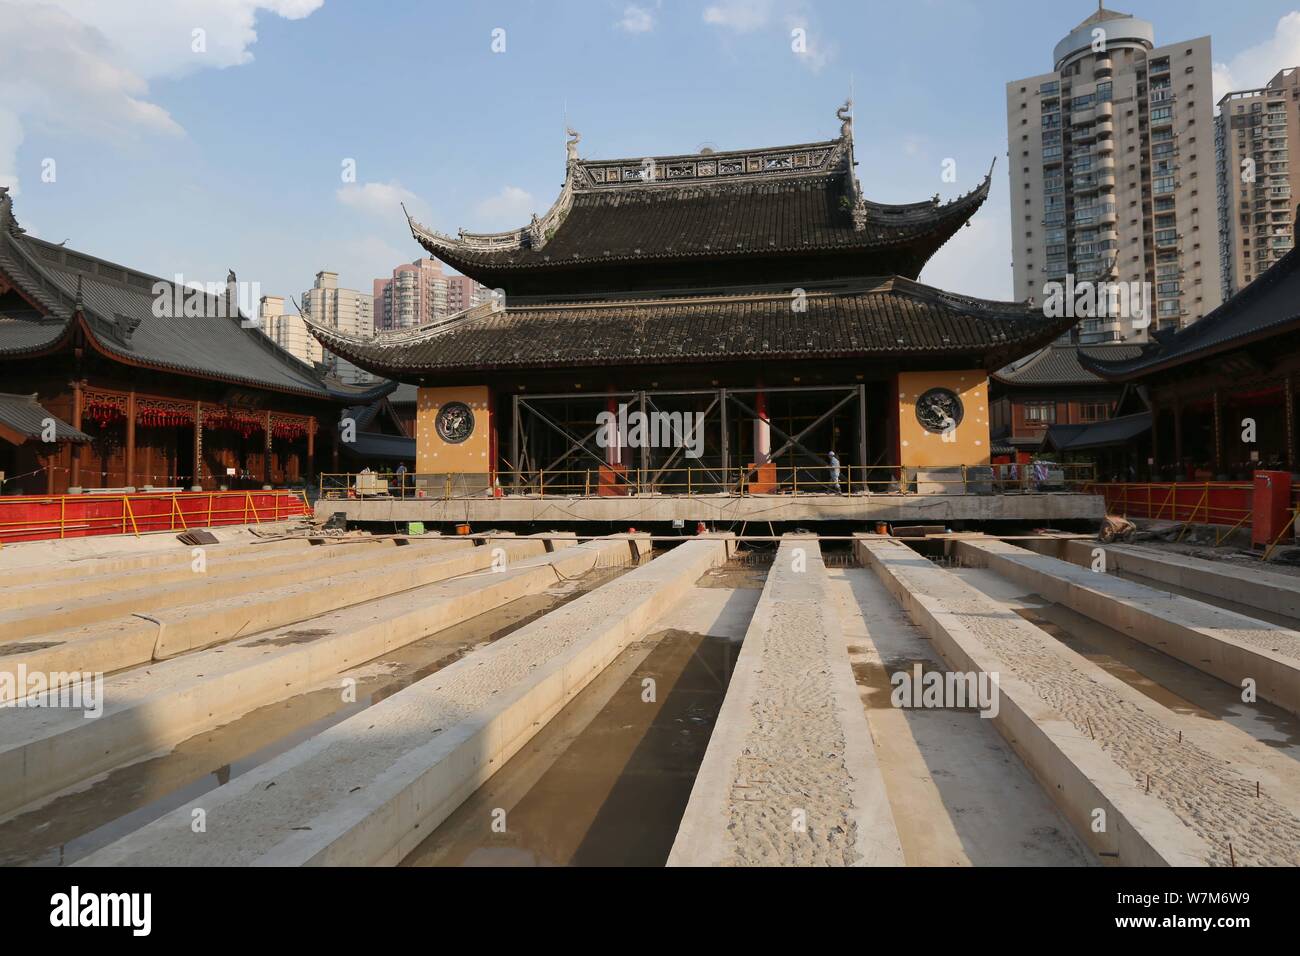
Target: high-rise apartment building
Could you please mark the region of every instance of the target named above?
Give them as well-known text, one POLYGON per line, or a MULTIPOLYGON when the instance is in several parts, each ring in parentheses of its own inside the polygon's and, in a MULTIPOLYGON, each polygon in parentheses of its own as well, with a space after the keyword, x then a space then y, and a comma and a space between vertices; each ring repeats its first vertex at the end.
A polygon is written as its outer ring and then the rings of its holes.
POLYGON ((1215 121, 1221 295, 1226 299, 1251 282, 1294 246, 1294 197, 1300 190, 1300 168, 1289 162, 1289 145, 1300 141, 1300 67, 1281 71, 1262 88, 1230 93, 1219 101, 1219 113, 1215 121))
POLYGON ((284 300, 282 296, 261 296, 259 316, 262 331, 280 347, 309 366, 323 363, 324 353, 320 344, 308 331, 300 315, 284 313, 284 300))
POLYGON ((490 290, 466 276, 445 274, 441 261, 433 258, 424 258, 395 268, 390 278, 374 280, 373 291, 375 329, 381 331, 418 327, 429 323, 440 317, 458 312, 480 303, 490 296, 490 290))
MULTIPOLYGON (((1222 302, 1217 265, 1215 156, 1210 39, 1206 37, 1155 47, 1153 24, 1127 14, 1099 9, 1055 46, 1053 71, 1007 84, 1008 130, 1015 298, 1044 302, 1051 282, 1113 282, 1150 293, 1142 302, 1151 327, 1176 327, 1197 320, 1222 302)), ((1074 334, 1083 343, 1146 340, 1149 330, 1142 316, 1082 317, 1074 334)))
POLYGON ((477 281, 467 276, 456 274, 447 276, 447 306, 449 314, 461 311, 483 303, 492 298, 493 291, 477 281))
MULTIPOLYGON (((303 314, 319 324, 333 327, 354 336, 371 337, 375 332, 372 295, 338 287, 338 273, 322 271, 317 273, 312 288, 303 293, 301 305, 303 314)), ((323 362, 341 380, 351 383, 370 382, 375 377, 331 353, 326 353, 323 362)))

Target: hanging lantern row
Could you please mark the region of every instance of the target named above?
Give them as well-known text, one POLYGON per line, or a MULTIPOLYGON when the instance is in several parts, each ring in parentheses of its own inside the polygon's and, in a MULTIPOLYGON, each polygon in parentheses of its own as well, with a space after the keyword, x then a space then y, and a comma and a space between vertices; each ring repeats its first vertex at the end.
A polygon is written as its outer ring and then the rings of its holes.
POLYGON ((194 425, 194 413, 192 408, 159 406, 141 406, 137 408, 136 419, 138 424, 150 427, 173 427, 194 425))
POLYGON ((303 437, 307 434, 308 429, 305 423, 295 422, 280 422, 272 423, 272 437, 292 441, 303 437))
POLYGON ((109 400, 91 398, 86 401, 82 411, 83 417, 91 420, 101 429, 125 419, 125 411, 120 405, 109 400))
POLYGON ((250 438, 253 434, 265 432, 265 422, 263 418, 254 414, 227 409, 218 411, 206 413, 203 419, 204 427, 211 430, 219 429, 232 430, 240 433, 243 438, 250 438))

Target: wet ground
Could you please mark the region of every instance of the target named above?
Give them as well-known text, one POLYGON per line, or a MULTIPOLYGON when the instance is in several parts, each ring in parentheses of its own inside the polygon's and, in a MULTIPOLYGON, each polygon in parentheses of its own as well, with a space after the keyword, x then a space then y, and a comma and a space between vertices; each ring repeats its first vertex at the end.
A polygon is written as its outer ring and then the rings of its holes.
POLYGON ((671 629, 657 632, 630 646, 402 863, 409 866, 662 866, 667 859, 726 691, 738 646, 731 639, 671 629))

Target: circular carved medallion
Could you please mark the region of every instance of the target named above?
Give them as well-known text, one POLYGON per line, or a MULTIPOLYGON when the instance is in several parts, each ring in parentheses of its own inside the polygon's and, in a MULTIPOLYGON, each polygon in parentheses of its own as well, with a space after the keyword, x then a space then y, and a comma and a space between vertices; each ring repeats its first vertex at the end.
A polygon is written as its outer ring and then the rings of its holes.
POLYGON ((927 430, 934 433, 941 433, 960 424, 964 416, 964 408, 960 398, 956 393, 948 389, 939 387, 928 390, 917 400, 915 408, 918 422, 927 430))
POLYGON ((441 407, 437 415, 435 423, 438 435, 447 443, 458 444, 468 439, 474 430, 475 421, 472 410, 464 402, 450 402, 441 407))

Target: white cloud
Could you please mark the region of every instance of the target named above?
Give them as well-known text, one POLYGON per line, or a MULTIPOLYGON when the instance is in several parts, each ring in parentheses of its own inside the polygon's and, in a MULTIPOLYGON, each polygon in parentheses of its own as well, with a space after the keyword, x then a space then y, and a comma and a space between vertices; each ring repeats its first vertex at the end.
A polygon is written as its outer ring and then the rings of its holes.
POLYGON ((1283 16, 1276 25, 1273 36, 1262 43, 1243 51, 1226 62, 1215 63, 1213 70, 1213 94, 1216 105, 1223 96, 1230 92, 1261 87, 1280 70, 1300 65, 1300 11, 1294 11, 1283 16))
POLYGON ((336 197, 343 205, 366 214, 382 218, 401 216, 401 206, 404 202, 413 213, 420 208, 421 204, 417 196, 395 180, 387 183, 371 182, 360 184, 346 184, 337 190, 336 197))
POLYGON ((262 10, 292 19, 311 14, 324 0, 22 0, 0 0, 0 115, 0 184, 18 185, 17 153, 27 123, 107 141, 121 141, 142 136, 182 136, 182 128, 165 110, 148 99, 148 86, 153 79, 178 76, 198 70, 238 65, 252 59, 248 47, 256 41, 255 20, 262 10), (203 30, 203 52, 196 52, 195 30, 203 30))
POLYGON ((647 9, 633 4, 629 4, 625 7, 622 18, 618 22, 618 27, 627 33, 645 33, 654 29, 654 15, 647 9))
POLYGON ((837 44, 828 41, 809 5, 803 0, 722 0, 722 2, 706 7, 703 13, 704 22, 735 34, 748 34, 779 24, 784 28, 786 44, 799 63, 817 73, 834 58, 838 50, 837 44))
POLYGON ((506 185, 495 195, 479 203, 475 208, 476 230, 499 228, 503 229, 518 227, 528 222, 532 213, 536 211, 536 201, 530 193, 516 186, 506 185))
POLYGON ((722 2, 708 6, 703 12, 704 22, 737 32, 752 32, 768 25, 774 9, 774 0, 724 0, 722 2))

